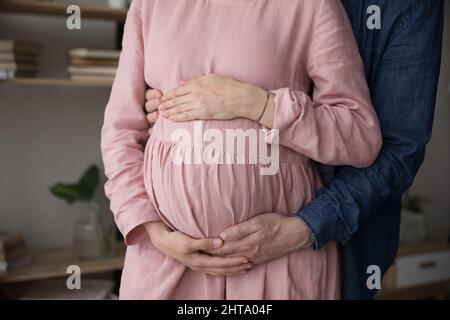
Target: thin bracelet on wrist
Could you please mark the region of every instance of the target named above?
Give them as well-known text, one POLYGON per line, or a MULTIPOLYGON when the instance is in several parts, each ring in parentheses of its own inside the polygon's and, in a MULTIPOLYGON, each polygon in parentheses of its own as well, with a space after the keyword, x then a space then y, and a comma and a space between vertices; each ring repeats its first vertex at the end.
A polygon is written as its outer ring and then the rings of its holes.
POLYGON ((260 116, 256 121, 256 122, 260 122, 264 115, 268 107, 268 105, 270 100, 271 94, 270 92, 267 92, 267 97, 265 105, 263 110, 260 116))

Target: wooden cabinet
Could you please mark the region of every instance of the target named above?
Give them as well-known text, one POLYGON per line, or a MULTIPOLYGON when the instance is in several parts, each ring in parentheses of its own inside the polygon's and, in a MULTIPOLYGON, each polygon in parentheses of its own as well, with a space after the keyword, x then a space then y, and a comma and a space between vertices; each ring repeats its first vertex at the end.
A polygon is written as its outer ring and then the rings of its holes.
POLYGON ((397 259, 395 265, 389 270, 384 279, 382 289, 378 298, 381 299, 412 299, 445 298, 447 288, 450 284, 450 244, 432 244, 404 245, 400 247, 397 259))

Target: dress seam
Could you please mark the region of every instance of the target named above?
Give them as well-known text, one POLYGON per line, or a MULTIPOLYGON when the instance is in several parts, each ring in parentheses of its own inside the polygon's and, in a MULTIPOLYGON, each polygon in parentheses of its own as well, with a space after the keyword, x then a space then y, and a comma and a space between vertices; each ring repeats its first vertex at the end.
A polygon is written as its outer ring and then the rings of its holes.
MULTIPOLYGON (((195 150, 205 150, 201 148, 196 146, 195 146, 178 143, 176 143, 172 141, 168 141, 164 139, 158 137, 154 137, 153 135, 149 138, 156 141, 171 145, 171 146, 175 147, 179 147, 188 148, 195 150)), ((257 157, 253 157, 248 155, 242 155, 234 153, 224 150, 220 150, 221 153, 235 157, 241 157, 245 158, 247 162, 251 160, 257 160, 258 163, 244 163, 247 165, 265 165, 260 163, 261 159, 261 158, 257 157)), ((299 165, 303 166, 308 163, 312 161, 309 160, 311 159, 305 158, 305 160, 296 162, 287 160, 273 160, 272 162, 278 163, 295 165, 299 165)), ((238 163, 232 163, 235 164, 240 164, 238 163)), ((223 163, 226 164, 228 163, 223 163)))

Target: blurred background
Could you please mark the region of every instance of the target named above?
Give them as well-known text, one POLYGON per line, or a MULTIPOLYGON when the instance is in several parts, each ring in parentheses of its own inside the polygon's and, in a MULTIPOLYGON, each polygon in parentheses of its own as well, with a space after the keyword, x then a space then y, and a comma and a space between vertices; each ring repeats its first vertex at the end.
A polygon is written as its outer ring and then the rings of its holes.
MULTIPOLYGON (((115 0, 71 1, 76 4, 82 4, 81 30, 69 30, 66 25, 67 3, 59 1, 0 0, 0 298, 37 299, 41 298, 86 299, 115 299, 122 265, 124 248, 117 238, 103 190, 104 179, 99 146, 104 108, 108 100, 118 54, 127 1, 115 0), (72 265, 80 267, 85 285, 82 290, 68 290, 66 280, 74 272, 66 269, 72 265)), ((402 244, 396 266, 387 275, 380 298, 421 299, 447 299, 450 280, 450 197, 448 185, 450 174, 450 40, 450 2, 446 1, 444 45, 441 78, 436 109, 433 137, 428 149, 425 162, 404 202, 402 233, 402 244)))

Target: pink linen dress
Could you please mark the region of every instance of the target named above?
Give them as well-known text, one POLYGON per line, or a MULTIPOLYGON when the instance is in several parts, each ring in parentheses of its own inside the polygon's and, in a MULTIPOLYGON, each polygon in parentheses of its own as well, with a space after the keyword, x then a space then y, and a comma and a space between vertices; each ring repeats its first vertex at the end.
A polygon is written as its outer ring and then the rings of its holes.
POLYGON ((128 245, 121 285, 120 299, 339 299, 339 257, 336 243, 329 243, 317 253, 311 249, 299 250, 265 264, 256 266, 246 274, 229 277, 216 277, 193 271, 157 250, 143 228, 143 223, 162 220, 173 228, 195 238, 218 236, 223 229, 263 213, 275 212, 288 216, 293 215, 314 198, 315 191, 322 186, 316 162, 334 165, 368 166, 374 161, 380 149, 381 139, 378 121, 372 107, 361 60, 346 14, 339 0, 133 0, 127 19, 119 67, 105 115, 102 137, 102 153, 108 182, 105 187, 117 225, 128 245), (223 75, 270 90, 275 94, 276 110, 274 130, 264 132, 264 142, 255 149, 247 143, 243 149, 226 143, 214 152, 221 159, 234 160, 214 163, 172 161, 177 154, 194 158, 208 147, 208 140, 201 135, 208 131, 226 137, 228 132, 243 134, 264 128, 251 120, 173 122, 161 117, 150 131, 143 108, 146 86, 166 91, 178 87, 181 81, 212 73, 223 75), (266 164, 258 150, 271 147, 278 146, 275 173, 265 175, 261 173, 266 164), (174 132, 188 133, 194 138, 190 140, 173 140, 174 132), (307 93, 312 83, 315 88, 311 98, 307 93))

